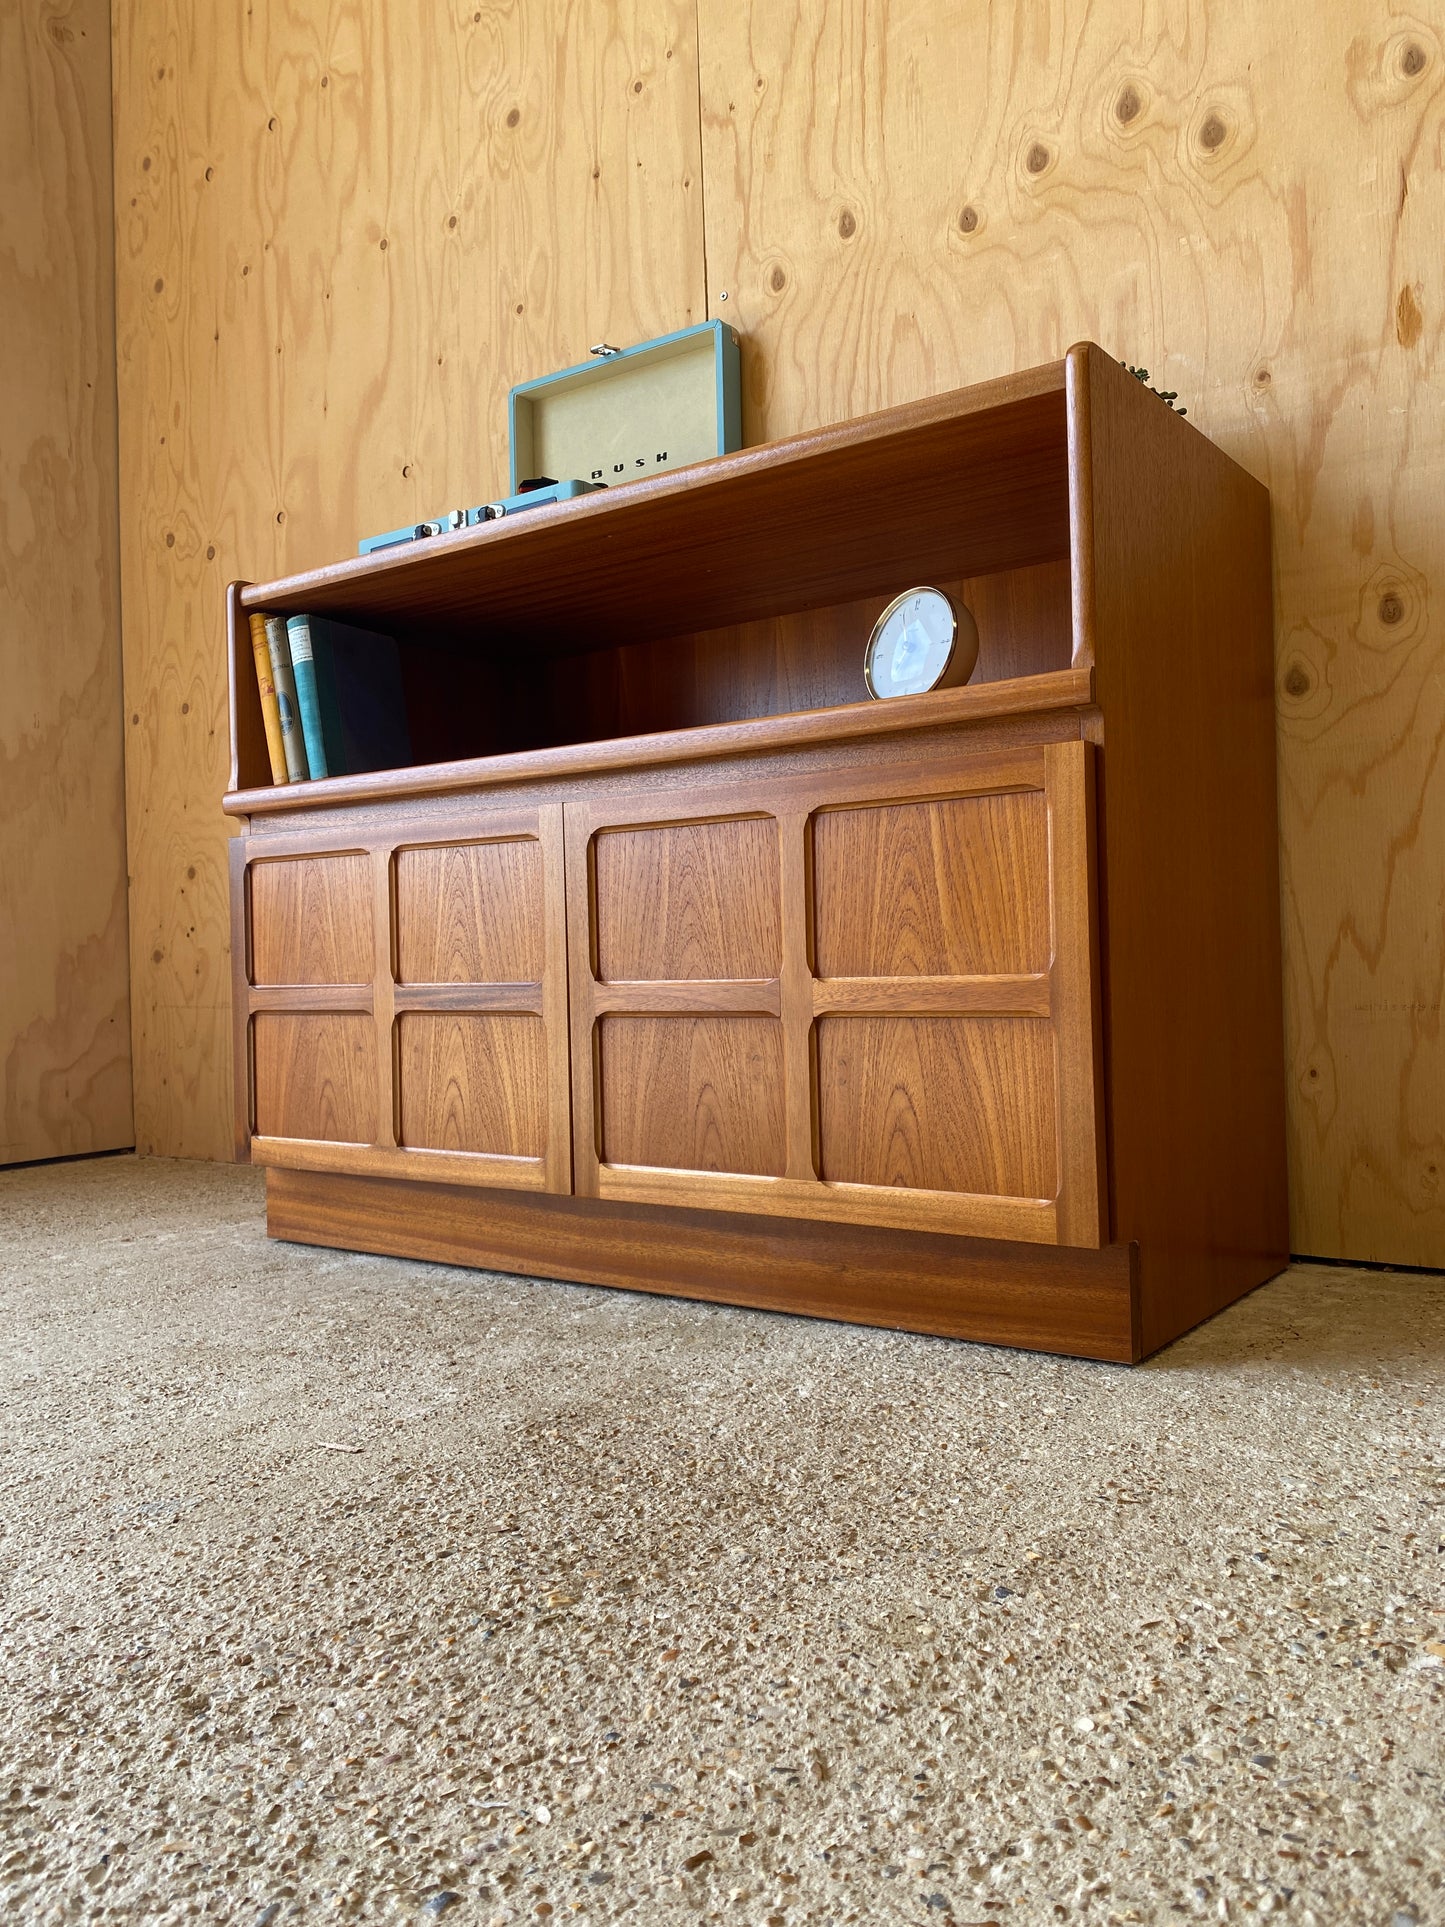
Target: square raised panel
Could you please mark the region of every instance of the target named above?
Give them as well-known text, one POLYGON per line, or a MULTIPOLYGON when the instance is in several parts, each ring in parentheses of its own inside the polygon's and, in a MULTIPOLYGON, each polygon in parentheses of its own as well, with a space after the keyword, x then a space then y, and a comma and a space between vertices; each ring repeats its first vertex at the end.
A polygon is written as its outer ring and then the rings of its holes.
POLYGON ((771 818, 741 818, 603 831, 594 842, 596 972, 602 981, 770 979, 780 968, 779 851, 777 825, 771 818))
POLYGON ((376 1028, 370 1015, 358 1013, 294 1013, 260 1012, 253 1017, 254 1127, 258 1136, 367 1144, 374 1140, 377 1118, 376 1028))
POLYGON ((370 982, 373 968, 373 899, 369 858, 359 853, 255 861, 250 867, 250 910, 252 981, 259 986, 317 984, 358 985, 370 982))
POLYGON ((540 1017, 522 1013, 407 1012, 398 1019, 398 1065, 401 1128, 400 1141, 404 1146, 535 1159, 546 1151, 547 1073, 545 1028, 540 1017))
POLYGON ((755 1016, 694 1015, 690 1016, 606 1016, 599 1024, 602 1159, 605 1163, 736 1174, 780 1175, 785 1166, 782 1031, 777 1019, 755 1016))
POLYGON ((1044 1020, 964 1017, 853 1016, 821 1018, 817 1033, 818 1094, 821 1176, 828 1181, 1029 1199, 1052 1199, 1058 1191, 1055 1046, 1051 1026, 1044 1020))
POLYGON ((399 849, 395 856, 398 980, 402 984, 534 982, 541 980, 544 956, 543 876, 540 844, 532 838, 399 849))
POLYGON ((1043 972, 1050 963, 1050 891, 1047 805, 1041 790, 822 810, 812 821, 815 969, 823 977, 968 976, 1043 972))

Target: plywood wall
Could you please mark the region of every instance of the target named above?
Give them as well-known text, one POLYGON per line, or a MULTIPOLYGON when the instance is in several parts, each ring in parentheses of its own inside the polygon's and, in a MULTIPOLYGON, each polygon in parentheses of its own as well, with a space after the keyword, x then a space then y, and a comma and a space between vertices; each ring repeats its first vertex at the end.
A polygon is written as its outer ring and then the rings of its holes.
POLYGON ((503 402, 510 381, 574 359, 594 339, 633 340, 713 313, 744 333, 749 439, 763 439, 1039 362, 1087 335, 1178 391, 1195 421, 1270 486, 1274 498, 1294 1246, 1307 1253, 1445 1263, 1445 642, 1430 590, 1445 579, 1445 416, 1438 389, 1445 296, 1445 15, 1357 0, 1324 0, 1305 15, 1257 0, 1221 7, 1204 0, 771 0, 767 7, 697 0, 398 9, 336 4, 311 19, 267 4, 226 17, 186 0, 117 0, 117 168, 127 674, 139 1135, 152 1148, 225 1156, 229 1080, 221 791, 223 766, 222 585, 346 553, 358 534, 492 486, 505 474, 503 402))
POLYGON ((110 39, 107 0, 0 0, 0 1164, 116 1148, 132 1142, 116 535, 116 442, 112 288, 110 39))
POLYGON ((227 10, 196 0, 116 0, 116 202, 127 745, 139 1147, 217 1159, 229 1155, 230 1042, 224 821, 217 805, 227 777, 223 594, 230 578, 263 579, 353 552, 358 536, 506 489, 506 393, 511 381, 580 359, 604 335, 631 341, 704 318, 695 20, 681 0, 471 0, 465 5, 368 6, 357 0, 301 12, 270 0, 227 10))

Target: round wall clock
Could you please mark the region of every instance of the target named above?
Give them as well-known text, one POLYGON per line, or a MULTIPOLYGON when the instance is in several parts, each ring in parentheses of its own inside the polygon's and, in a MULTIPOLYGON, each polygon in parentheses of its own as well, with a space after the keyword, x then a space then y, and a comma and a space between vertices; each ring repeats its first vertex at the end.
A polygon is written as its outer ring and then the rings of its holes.
POLYGON ((864 672, 869 695, 880 700, 966 684, 978 658, 978 632, 973 616, 966 607, 956 606, 943 591, 922 585, 906 591, 889 603, 877 620, 865 649, 864 672))

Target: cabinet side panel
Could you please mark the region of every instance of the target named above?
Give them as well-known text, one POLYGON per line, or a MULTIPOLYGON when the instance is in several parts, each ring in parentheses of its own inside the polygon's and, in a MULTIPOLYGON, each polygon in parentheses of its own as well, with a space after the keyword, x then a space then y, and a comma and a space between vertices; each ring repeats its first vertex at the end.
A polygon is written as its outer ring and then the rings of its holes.
POLYGON ((373 907, 369 859, 360 853, 253 861, 250 868, 252 980, 259 985, 360 985, 370 982, 373 972, 373 907))
POLYGON ((1114 1237, 1140 1244, 1142 1343, 1147 1353, 1282 1268, 1288 1251, 1269 503, 1262 487, 1097 350, 1088 349, 1096 673, 1104 736, 1098 767, 1107 1101, 1114 1237))
POLYGON ((1010 1018, 848 1016, 823 1018, 818 1024, 818 1075, 821 1176, 828 1181, 1023 1198, 1052 1199, 1057 1188, 1056 1105, 1053 1034, 1047 1021, 1010 1018))
POLYGON ((821 977, 964 976, 1046 970, 1050 955, 1048 823, 1044 796, 1036 791, 821 811, 813 826, 816 971, 821 977))
POLYGON ((258 1136, 360 1144, 374 1141, 377 1121, 377 1075, 375 1025, 370 1014, 329 1012, 305 1013, 259 1012, 252 1019, 255 1128, 258 1136))

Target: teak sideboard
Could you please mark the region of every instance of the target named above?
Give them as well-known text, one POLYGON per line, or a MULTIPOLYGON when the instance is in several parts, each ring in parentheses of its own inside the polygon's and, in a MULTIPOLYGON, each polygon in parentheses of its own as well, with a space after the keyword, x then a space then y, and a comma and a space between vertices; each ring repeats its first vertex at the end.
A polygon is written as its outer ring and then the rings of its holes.
POLYGON ((456 535, 229 593, 233 946, 237 1153, 267 1166, 268 1229, 276 1237, 1135 1361, 1277 1272, 1288 1254, 1268 498, 1258 483, 1092 344, 1056 364, 456 535), (405 675, 415 766, 273 788, 246 628, 251 610, 331 614, 396 636, 405 675), (861 658, 873 619, 898 591, 940 585, 975 612, 981 659, 967 687, 880 703, 866 700, 861 658))

